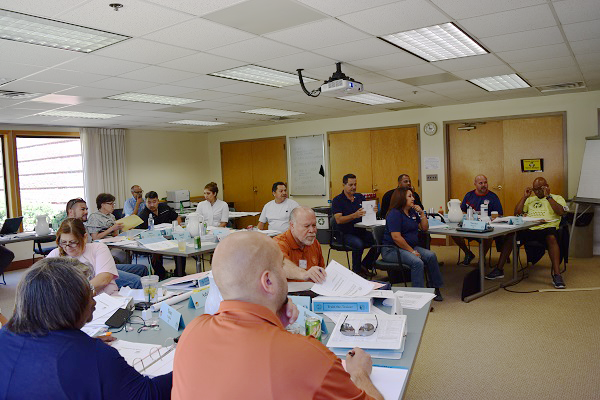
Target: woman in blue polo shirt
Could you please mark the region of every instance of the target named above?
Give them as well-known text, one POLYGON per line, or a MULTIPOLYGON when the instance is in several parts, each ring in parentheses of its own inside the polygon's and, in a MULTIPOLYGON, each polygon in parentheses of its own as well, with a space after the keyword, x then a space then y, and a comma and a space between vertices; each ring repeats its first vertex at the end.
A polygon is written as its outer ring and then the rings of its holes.
POLYGON ((393 193, 386 219, 386 228, 383 240, 383 245, 393 245, 398 246, 401 260, 398 260, 398 253, 395 248, 387 247, 382 248, 382 256, 385 261, 396 263, 400 262, 410 267, 412 287, 425 287, 424 268, 427 267, 430 286, 434 287, 436 296, 433 300, 440 301, 444 300, 439 289, 444 285, 435 253, 418 245, 418 231, 428 231, 429 225, 423 211, 419 206, 414 204, 414 198, 411 190, 406 188, 398 188, 393 193))

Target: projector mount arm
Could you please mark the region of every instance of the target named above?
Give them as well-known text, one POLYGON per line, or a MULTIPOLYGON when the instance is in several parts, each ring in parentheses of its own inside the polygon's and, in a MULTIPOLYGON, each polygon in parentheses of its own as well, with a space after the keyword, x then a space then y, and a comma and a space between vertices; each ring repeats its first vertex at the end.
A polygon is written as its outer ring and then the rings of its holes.
POLYGON ((297 69, 298 74, 301 87, 305 94, 306 94, 311 97, 317 97, 319 96, 321 92, 321 88, 320 87, 317 89, 312 91, 308 91, 303 81, 302 72, 303 69, 297 69))

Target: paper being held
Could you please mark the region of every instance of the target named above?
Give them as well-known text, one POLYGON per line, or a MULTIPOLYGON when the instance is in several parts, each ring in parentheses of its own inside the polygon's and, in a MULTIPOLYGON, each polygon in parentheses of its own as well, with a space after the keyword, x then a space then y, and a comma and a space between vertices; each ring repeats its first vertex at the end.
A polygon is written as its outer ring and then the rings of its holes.
POLYGON ((365 224, 372 225, 376 224, 376 218, 375 207, 376 203, 375 199, 370 201, 364 201, 362 202, 362 206, 363 210, 367 213, 362 217, 362 223, 365 224))
POLYGON ((357 297, 366 295, 374 289, 374 283, 367 280, 361 277, 335 261, 333 259, 326 269, 327 273, 326 280, 322 283, 314 284, 311 289, 315 293, 325 296, 357 297))

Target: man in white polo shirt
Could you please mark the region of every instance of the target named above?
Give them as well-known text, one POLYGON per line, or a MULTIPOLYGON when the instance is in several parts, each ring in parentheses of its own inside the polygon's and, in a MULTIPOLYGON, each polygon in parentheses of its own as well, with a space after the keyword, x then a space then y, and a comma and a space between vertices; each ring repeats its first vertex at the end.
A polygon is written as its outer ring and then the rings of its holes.
POLYGON ((262 230, 265 229, 265 224, 268 223, 268 228, 282 233, 288 230, 291 211, 300 205, 295 201, 287 198, 287 185, 283 182, 274 182, 272 189, 274 199, 266 204, 263 209, 259 218, 258 229, 262 230))

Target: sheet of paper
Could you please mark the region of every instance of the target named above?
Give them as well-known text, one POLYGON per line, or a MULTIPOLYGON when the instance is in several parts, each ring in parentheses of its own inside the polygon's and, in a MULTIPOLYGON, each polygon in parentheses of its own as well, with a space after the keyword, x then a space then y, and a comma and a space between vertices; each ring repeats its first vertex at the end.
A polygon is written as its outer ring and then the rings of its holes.
POLYGON ((375 209, 376 205, 376 201, 375 200, 371 200, 369 201, 364 201, 362 202, 362 206, 363 210, 367 213, 362 217, 362 223, 364 224, 373 225, 377 222, 375 209))
POLYGON ((154 226, 154 229, 157 230, 168 229, 172 228, 172 223, 162 223, 154 226))
MULTIPOLYGON (((373 365, 370 377, 371 381, 376 388, 386 400, 395 400, 399 399, 403 388, 406 384, 409 370, 405 367, 381 366, 373 365)), ((345 370, 346 366, 345 360, 342 360, 342 364, 345 370)))
POLYGON ((399 290, 395 293, 398 297, 403 308, 417 310, 421 309, 424 305, 431 301, 435 297, 435 293, 416 292, 412 292, 399 290))
POLYGON ((374 286, 373 282, 367 280, 354 273, 345 267, 333 260, 332 260, 326 269, 327 273, 326 280, 322 283, 314 284, 311 289, 315 293, 325 296, 355 297, 364 296, 372 290, 374 286))
POLYGON ((142 244, 145 247, 151 250, 164 250, 173 248, 178 246, 178 243, 175 241, 170 241, 166 239, 162 237, 155 237, 143 239, 139 239, 138 242, 142 244))
POLYGON ((122 297, 110 296, 106 293, 102 293, 94 297, 96 304, 92 321, 85 325, 88 327, 101 325, 104 326, 107 319, 119 308, 126 308, 132 298, 128 297, 122 297))
POLYGON ((406 316, 402 315, 347 313, 341 313, 327 343, 327 347, 339 347, 350 348, 357 347, 373 349, 383 349, 400 350, 403 339, 406 333, 406 316), (357 330, 364 324, 369 323, 376 327, 375 332, 369 336, 346 336, 341 333, 340 328, 344 322, 351 325, 357 330))
POLYGON ((122 232, 123 231, 127 231, 138 226, 144 222, 140 217, 134 214, 128 216, 115 221, 115 223, 119 223, 123 224, 122 232))
POLYGON ((104 333, 105 329, 103 326, 85 326, 80 329, 89 336, 94 337, 101 334, 102 333, 104 333))
MULTIPOLYGON (((134 366, 134 361, 146 358, 152 354, 150 353, 158 355, 157 350, 163 350, 162 346, 150 344, 134 342, 131 342, 120 339, 110 343, 111 347, 115 348, 119 353, 126 361, 130 366, 134 366)), ((165 354, 167 349, 164 349, 165 354)))
POLYGON ((158 376, 166 374, 173 371, 173 365, 175 353, 176 349, 166 354, 162 358, 151 365, 143 371, 143 374, 148 376, 152 378, 158 376))
POLYGON ((293 292, 298 292, 303 291, 310 290, 314 284, 313 282, 288 282, 288 293, 293 292))

